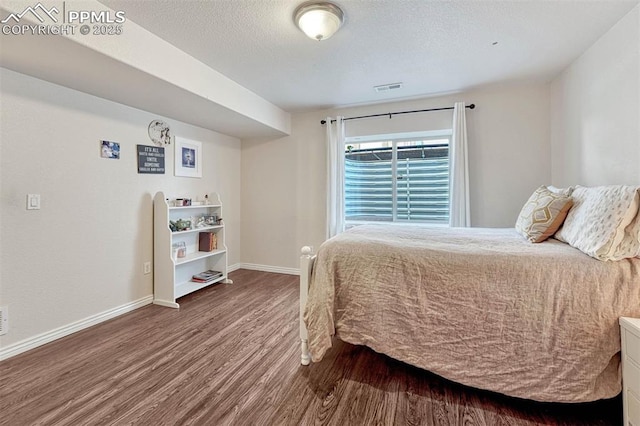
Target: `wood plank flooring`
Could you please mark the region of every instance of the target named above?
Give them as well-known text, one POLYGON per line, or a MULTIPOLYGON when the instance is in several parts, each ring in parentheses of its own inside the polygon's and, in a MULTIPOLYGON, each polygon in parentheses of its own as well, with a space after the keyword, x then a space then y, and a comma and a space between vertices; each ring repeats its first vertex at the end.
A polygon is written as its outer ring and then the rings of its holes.
POLYGON ((0 363, 0 424, 13 426, 34 425, 465 425, 618 425, 622 423, 620 398, 588 404, 543 404, 511 398, 462 386, 369 350, 337 341, 335 346, 322 362, 304 368, 299 362, 298 323, 298 280, 295 276, 240 270, 231 274, 234 285, 219 284, 180 299, 180 310, 151 305, 43 346, 0 363))

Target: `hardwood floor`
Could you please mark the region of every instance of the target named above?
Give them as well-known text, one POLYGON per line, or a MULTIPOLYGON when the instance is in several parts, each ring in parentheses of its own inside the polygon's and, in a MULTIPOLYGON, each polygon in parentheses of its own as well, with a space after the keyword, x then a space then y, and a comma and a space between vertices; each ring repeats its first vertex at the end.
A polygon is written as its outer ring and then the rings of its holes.
POLYGON ((618 425, 622 423, 620 398, 588 404, 544 404, 510 398, 461 386, 361 347, 339 342, 322 362, 304 368, 299 362, 298 325, 298 280, 295 276, 240 270, 231 274, 234 285, 219 284, 180 299, 180 310, 150 305, 0 363, 0 425, 42 425, 384 425, 618 425))

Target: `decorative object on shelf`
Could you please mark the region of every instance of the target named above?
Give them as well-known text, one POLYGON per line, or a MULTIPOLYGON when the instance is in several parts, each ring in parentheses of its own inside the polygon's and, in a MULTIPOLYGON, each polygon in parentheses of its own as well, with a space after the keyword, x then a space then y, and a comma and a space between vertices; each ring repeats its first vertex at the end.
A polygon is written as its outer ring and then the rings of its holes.
POLYGON ((210 204, 209 201, 208 194, 205 194, 204 199, 204 205, 208 205, 210 204))
POLYGON ((186 256, 186 243, 184 242, 178 242, 172 245, 173 252, 173 255, 174 259, 187 257, 186 256))
POLYGON ((161 120, 154 120, 149 124, 148 131, 148 135, 155 145, 160 146, 167 145, 171 143, 171 138, 169 125, 165 122, 161 120))
POLYGON ((100 141, 101 147, 101 157, 111 159, 120 159, 120 144, 116 142, 107 141, 105 140, 100 141))
POLYGON ((174 159, 175 161, 175 176, 202 178, 202 146, 201 142, 189 140, 184 138, 176 138, 174 159))
POLYGON ((336 5, 332 3, 323 1, 310 1, 302 4, 295 10, 293 18, 297 27, 306 34, 309 38, 320 41, 330 38, 342 25, 344 21, 344 12, 336 5))
POLYGON ((191 229, 191 220, 179 219, 176 221, 169 221, 169 226, 173 233, 174 232, 186 231, 191 229))
POLYGON ((194 228, 199 229, 197 228, 202 228, 207 226, 205 223, 204 217, 198 217, 193 221, 194 225, 194 228))
POLYGON ((137 145, 138 163, 138 174, 165 174, 165 149, 162 147, 156 147, 144 145, 137 145))
POLYGON ((204 226, 213 226, 218 225, 218 217, 215 215, 203 215, 202 218, 204 222, 204 226))
POLYGON ((196 282, 205 283, 211 283, 218 279, 218 278, 222 277, 223 273, 219 271, 209 270, 196 274, 192 276, 192 281, 196 282))
POLYGON ((191 206, 192 204, 192 202, 190 198, 176 198, 174 202, 173 201, 173 206, 178 207, 182 207, 191 206))

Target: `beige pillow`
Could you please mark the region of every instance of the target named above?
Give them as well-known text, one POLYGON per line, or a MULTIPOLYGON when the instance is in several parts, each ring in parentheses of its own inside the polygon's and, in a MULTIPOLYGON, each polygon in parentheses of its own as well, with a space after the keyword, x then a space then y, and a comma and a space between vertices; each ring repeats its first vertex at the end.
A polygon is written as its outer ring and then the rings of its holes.
POLYGON ((518 217, 515 228, 522 235, 528 240, 533 243, 538 243, 545 240, 555 233, 562 224, 567 214, 573 203, 571 197, 564 195, 563 193, 555 192, 544 186, 540 186, 532 195, 522 209, 518 217))
POLYGON ((602 260, 619 260, 624 258, 637 256, 640 243, 639 238, 640 226, 636 219, 639 210, 640 200, 637 187, 619 185, 615 186, 585 187, 577 186, 572 195, 575 204, 567 216, 563 227, 555 234, 556 238, 567 243, 593 257, 602 260))

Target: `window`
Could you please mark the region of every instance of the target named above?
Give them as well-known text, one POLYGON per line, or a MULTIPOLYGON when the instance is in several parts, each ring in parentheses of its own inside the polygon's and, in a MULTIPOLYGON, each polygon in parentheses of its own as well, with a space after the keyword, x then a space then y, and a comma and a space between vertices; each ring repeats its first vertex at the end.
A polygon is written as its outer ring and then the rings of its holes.
POLYGON ((387 137, 346 138, 345 148, 345 221, 350 222, 422 222, 442 224, 449 224, 449 147, 451 136, 451 131, 434 132, 406 135, 387 135, 387 137))

